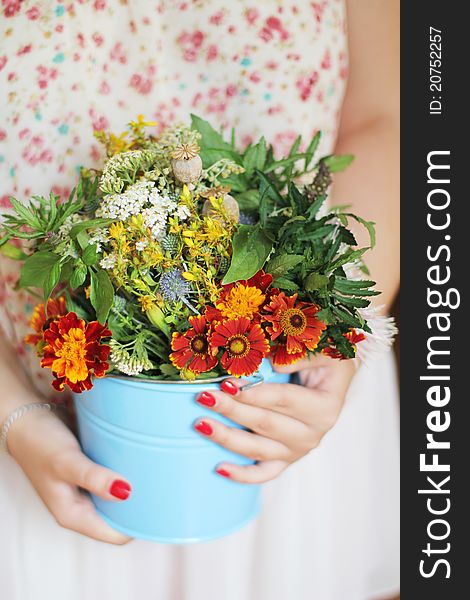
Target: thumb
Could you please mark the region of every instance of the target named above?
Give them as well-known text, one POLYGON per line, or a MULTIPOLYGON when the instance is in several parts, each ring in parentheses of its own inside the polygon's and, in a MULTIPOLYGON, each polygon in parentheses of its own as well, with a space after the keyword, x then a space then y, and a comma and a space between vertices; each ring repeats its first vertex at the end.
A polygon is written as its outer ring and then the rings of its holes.
POLYGON ((125 500, 131 495, 132 488, 130 483, 121 475, 107 468, 95 463, 87 457, 78 449, 69 451, 61 457, 58 475, 64 480, 71 484, 78 486, 103 499, 108 500, 120 501, 125 500))

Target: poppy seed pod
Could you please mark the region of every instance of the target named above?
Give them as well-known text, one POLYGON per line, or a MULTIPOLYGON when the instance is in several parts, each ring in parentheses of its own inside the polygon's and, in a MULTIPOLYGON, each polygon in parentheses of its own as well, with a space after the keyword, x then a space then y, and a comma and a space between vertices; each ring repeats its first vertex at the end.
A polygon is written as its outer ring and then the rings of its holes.
MULTIPOLYGON (((225 194, 223 200, 222 205, 225 212, 231 221, 237 223, 239 219, 240 213, 239 206, 236 200, 229 194, 225 194)), ((208 216, 214 219, 221 219, 221 215, 216 210, 213 206, 210 199, 207 199, 204 203, 202 211, 202 216, 208 216)))
POLYGON ((171 164, 174 176, 179 181, 186 184, 195 182, 200 178, 202 171, 202 160, 198 154, 199 148, 197 145, 192 143, 193 144, 183 144, 176 148, 172 155, 172 159, 171 164))

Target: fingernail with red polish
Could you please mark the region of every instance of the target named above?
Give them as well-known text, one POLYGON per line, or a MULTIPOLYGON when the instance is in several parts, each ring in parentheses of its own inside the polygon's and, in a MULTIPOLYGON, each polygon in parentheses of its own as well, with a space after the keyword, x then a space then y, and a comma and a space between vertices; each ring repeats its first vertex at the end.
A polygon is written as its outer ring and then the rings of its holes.
POLYGON ((210 393, 205 391, 197 398, 197 402, 203 405, 208 407, 212 407, 215 405, 216 401, 215 397, 210 393))
POLYGON ((235 395, 238 393, 239 389, 232 381, 228 380, 224 380, 221 384, 220 386, 223 391, 231 395, 235 395))
POLYGON ((122 480, 114 480, 109 490, 110 494, 117 498, 121 500, 126 500, 130 496, 131 492, 131 486, 126 482, 122 480))
POLYGON ((217 468, 216 471, 216 473, 223 477, 230 478, 231 476, 231 474, 226 470, 222 468, 217 468))
POLYGON ((203 421, 199 421, 199 422, 194 425, 196 426, 194 426, 196 430, 204 435, 209 436, 213 433, 213 429, 212 428, 207 422, 203 421))

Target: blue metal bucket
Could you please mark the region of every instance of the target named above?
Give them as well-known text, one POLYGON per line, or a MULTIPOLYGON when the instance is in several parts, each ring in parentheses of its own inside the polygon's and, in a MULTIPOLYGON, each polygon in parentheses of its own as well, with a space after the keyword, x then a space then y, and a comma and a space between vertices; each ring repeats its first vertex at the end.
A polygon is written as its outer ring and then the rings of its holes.
MULTIPOLYGON (((132 537, 167 543, 194 543, 221 537, 236 531, 255 517, 260 509, 260 486, 240 484, 217 475, 214 470, 219 463, 227 461, 239 464, 251 464, 251 460, 226 450, 201 436, 193 430, 193 424, 199 417, 212 416, 231 426, 239 426, 196 403, 195 398, 201 391, 219 389, 219 382, 177 383, 139 380, 130 378, 107 377, 95 380, 92 390, 74 397, 82 449, 92 460, 121 474, 132 484, 132 495, 124 502, 112 502, 91 496, 98 512, 113 528, 132 537)), ((259 372, 266 381, 283 383, 288 381, 288 376, 274 373, 269 362, 264 360, 259 372)))

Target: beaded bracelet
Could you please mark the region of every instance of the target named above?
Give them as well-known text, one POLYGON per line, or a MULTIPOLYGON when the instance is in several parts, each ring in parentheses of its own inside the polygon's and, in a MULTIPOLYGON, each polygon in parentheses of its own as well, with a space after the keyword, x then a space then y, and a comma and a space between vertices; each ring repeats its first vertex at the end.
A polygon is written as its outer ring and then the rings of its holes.
POLYGON ((3 449, 4 452, 9 453, 7 442, 8 433, 14 422, 20 419, 28 413, 38 409, 45 409, 51 411, 54 405, 48 403, 32 402, 34 403, 25 404, 14 410, 6 419, 0 431, 0 453, 3 449))

